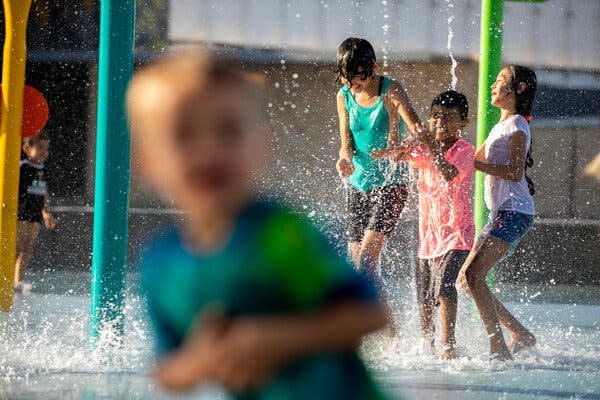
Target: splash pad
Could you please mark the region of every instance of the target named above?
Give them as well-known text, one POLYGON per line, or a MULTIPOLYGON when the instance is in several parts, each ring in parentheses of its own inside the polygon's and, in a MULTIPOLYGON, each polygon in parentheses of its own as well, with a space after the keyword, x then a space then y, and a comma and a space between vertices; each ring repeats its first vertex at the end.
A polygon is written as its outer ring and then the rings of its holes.
MULTIPOLYGON (((600 327, 595 316, 600 313, 600 290, 589 292, 572 287, 555 287, 551 297, 540 287, 498 286, 499 295, 533 331, 538 336, 539 344, 536 351, 518 354, 511 363, 490 363, 487 359, 487 340, 480 322, 471 318, 466 298, 460 296, 457 335, 461 357, 453 362, 440 361, 437 357, 422 352, 418 319, 411 288, 412 282, 397 287, 399 295, 395 300, 398 317, 402 318, 400 337, 392 343, 377 337, 366 339, 360 352, 384 387, 391 393, 400 394, 406 399, 598 399, 600 395, 600 327)), ((89 275, 49 271, 37 272, 32 278, 36 290, 26 297, 16 296, 13 312, 0 314, 0 352, 3 356, 0 366, 0 396, 11 399, 162 399, 179 398, 224 399, 216 389, 197 392, 189 396, 169 396, 155 386, 148 374, 152 361, 152 338, 133 276, 127 287, 124 308, 124 328, 126 333, 121 342, 116 331, 102 331, 94 351, 87 346, 88 334, 89 275)))

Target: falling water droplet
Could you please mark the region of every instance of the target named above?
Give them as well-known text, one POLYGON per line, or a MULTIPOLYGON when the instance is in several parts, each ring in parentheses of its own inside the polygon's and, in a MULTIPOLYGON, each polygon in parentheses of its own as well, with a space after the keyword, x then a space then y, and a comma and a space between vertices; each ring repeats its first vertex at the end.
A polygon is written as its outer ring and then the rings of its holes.
MULTIPOLYGON (((452 40, 454 35, 452 28, 452 23, 455 15, 451 15, 447 20, 448 24, 448 36, 447 47, 451 61, 451 67, 450 72, 452 77, 451 80, 451 86, 452 90, 456 90, 457 79, 456 72, 457 62, 454 57, 452 51, 452 40)), ((450 7, 452 5, 448 2, 450 7)))

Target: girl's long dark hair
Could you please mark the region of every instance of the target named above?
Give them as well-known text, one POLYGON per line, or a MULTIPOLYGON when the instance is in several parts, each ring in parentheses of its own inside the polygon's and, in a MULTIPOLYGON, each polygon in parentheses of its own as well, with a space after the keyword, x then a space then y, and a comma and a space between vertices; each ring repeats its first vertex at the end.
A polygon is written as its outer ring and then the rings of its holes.
MULTIPOLYGON (((516 97, 516 112, 524 117, 529 122, 531 118, 531 113, 537 85, 537 78, 535 72, 531 69, 527 67, 519 65, 510 65, 507 68, 511 76, 512 83, 511 84, 512 89, 516 97), (521 82, 525 83, 526 86, 523 91, 519 93, 518 89, 521 82)), ((527 176, 527 169, 532 167, 535 164, 532 156, 532 138, 530 138, 530 146, 526 156, 525 171, 525 176, 530 194, 533 195, 535 192, 535 186, 533 180, 527 176)))
POLYGON ((343 41, 338 48, 336 56, 336 64, 335 71, 337 75, 336 80, 337 84, 341 82, 342 77, 348 79, 350 86, 353 76, 361 76, 361 80, 373 75, 373 69, 376 61, 375 52, 371 44, 366 39, 350 37, 343 41))

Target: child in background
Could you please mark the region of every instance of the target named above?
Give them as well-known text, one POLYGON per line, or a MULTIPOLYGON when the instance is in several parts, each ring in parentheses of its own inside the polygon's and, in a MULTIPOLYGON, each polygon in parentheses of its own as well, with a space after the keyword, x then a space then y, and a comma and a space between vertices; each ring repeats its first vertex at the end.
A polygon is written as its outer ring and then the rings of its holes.
POLYGON ((315 228, 285 207, 258 199, 251 185, 251 177, 266 157, 267 133, 262 125, 260 103, 255 89, 238 69, 208 52, 167 57, 136 73, 127 95, 134 147, 142 177, 164 197, 186 212, 187 218, 177 226, 162 233, 149 247, 142 262, 142 280, 157 338, 159 356, 156 377, 163 386, 175 390, 186 390, 207 382, 220 383, 241 399, 379 399, 383 397, 358 357, 356 348, 362 336, 384 326, 387 316, 372 283, 364 279, 333 250, 315 228))
POLYGON ((22 281, 23 276, 42 224, 47 229, 54 230, 56 221, 48 209, 48 201, 47 184, 45 178, 44 163, 48 157, 49 139, 46 133, 42 131, 36 135, 24 139, 22 148, 25 158, 20 163, 18 210, 17 243, 14 284, 15 290, 26 292, 31 290, 31 284, 22 281))
POLYGON ((442 355, 443 359, 456 358, 455 330, 457 307, 457 293, 455 285, 458 274, 472 247, 475 232, 472 207, 472 187, 474 168, 474 147, 459 136, 468 122, 468 101, 462 93, 451 90, 440 94, 432 101, 429 125, 429 130, 424 129, 417 134, 421 144, 390 151, 378 151, 374 155, 378 157, 386 155, 396 162, 410 160, 410 166, 419 170, 418 188, 419 194, 419 257, 416 274, 417 293, 422 331, 426 346, 434 347, 435 325, 433 319, 436 305, 440 304, 442 355))
POLYGON ((366 39, 348 38, 339 46, 336 59, 337 81, 343 84, 337 95, 337 106, 341 139, 341 145, 336 166, 339 175, 350 183, 347 199, 347 209, 349 216, 349 249, 356 267, 369 273, 381 287, 377 264, 382 248, 396 224, 404 206, 407 194, 405 165, 393 166, 387 159, 376 160, 370 155, 373 150, 397 148, 403 137, 403 127, 400 116, 412 130, 420 122, 401 84, 395 80, 377 74, 378 66, 372 45, 366 39), (394 106, 392 112, 387 112, 382 100, 386 95, 394 106))
POLYGON ((516 351, 536 344, 536 339, 499 301, 490 291, 486 281, 487 272, 501 261, 507 253, 513 253, 520 241, 532 227, 535 211, 533 197, 534 190, 533 183, 526 175, 526 169, 534 164, 531 155, 531 136, 529 123, 537 82, 535 73, 528 67, 512 65, 501 70, 492 88, 491 104, 499 108, 501 112, 500 120, 493 128, 485 142, 477 151, 475 157, 475 168, 485 173, 485 195, 486 204, 490 211, 490 221, 482 231, 460 273, 458 281, 474 299, 490 339, 490 354, 494 359, 505 360, 513 358, 504 339, 500 323, 512 334, 511 347, 516 351))

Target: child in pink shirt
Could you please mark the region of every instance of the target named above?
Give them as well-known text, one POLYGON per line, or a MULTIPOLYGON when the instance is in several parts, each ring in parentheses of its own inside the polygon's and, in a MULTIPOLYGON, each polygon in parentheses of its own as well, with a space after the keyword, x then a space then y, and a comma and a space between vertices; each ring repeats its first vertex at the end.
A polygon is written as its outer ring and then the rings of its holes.
POLYGON ((458 274, 472 247, 475 232, 472 207, 472 187, 474 168, 474 146, 460 137, 461 131, 468 123, 468 102, 463 94, 450 90, 439 95, 432 101, 429 130, 424 129, 418 136, 420 143, 405 146, 399 150, 384 153, 380 152, 377 156, 387 156, 394 161, 410 161, 410 166, 419 170, 418 190, 419 194, 419 241, 418 264, 416 274, 417 292, 422 330, 425 341, 434 349, 434 337, 435 325, 433 319, 436 305, 440 305, 442 353, 442 358, 449 359, 456 357, 455 340, 455 330, 457 303, 457 293, 455 285, 458 274))

